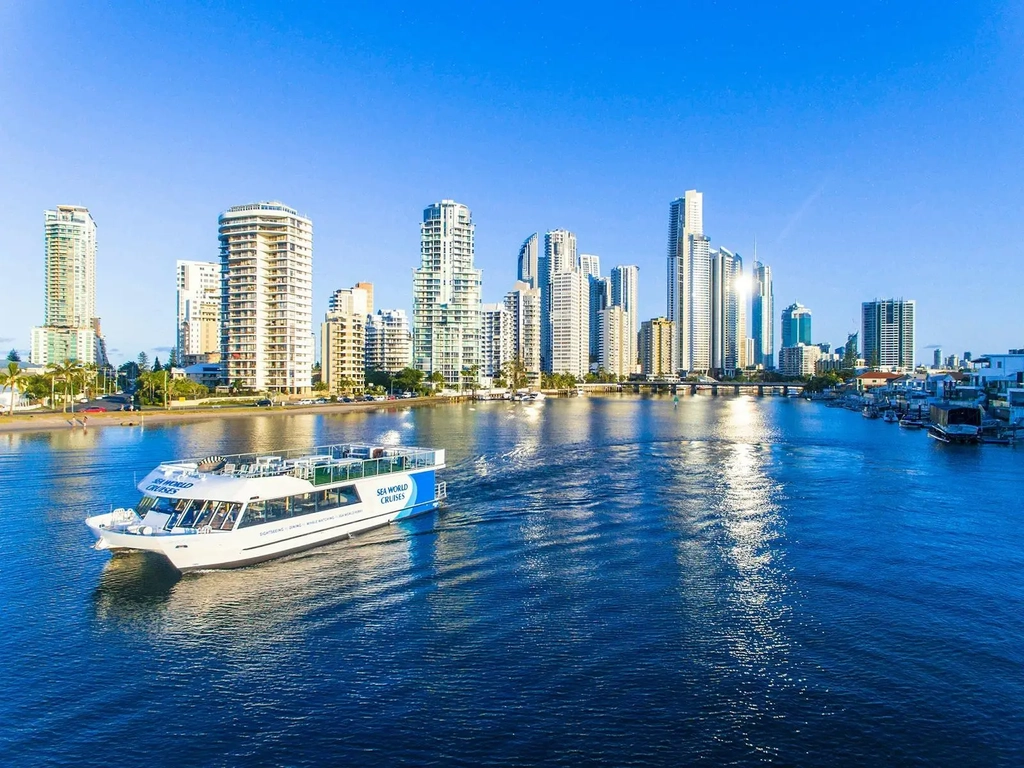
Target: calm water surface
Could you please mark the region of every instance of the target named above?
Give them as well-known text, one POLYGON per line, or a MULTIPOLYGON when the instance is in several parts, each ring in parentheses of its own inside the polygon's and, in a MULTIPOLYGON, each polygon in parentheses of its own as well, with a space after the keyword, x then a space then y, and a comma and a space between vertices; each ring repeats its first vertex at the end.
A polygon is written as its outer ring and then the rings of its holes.
POLYGON ((611 398, 549 400, 539 405, 479 404, 363 414, 271 416, 153 427, 0 436, 0 765, 445 765, 1024 765, 1024 449, 946 447, 917 433, 802 401, 737 397, 611 398), (286 447, 347 440, 399 442, 448 448, 450 505, 440 512, 283 560, 236 571, 180 576, 156 559, 93 552, 84 517, 137 500, 132 480, 166 458, 286 447))

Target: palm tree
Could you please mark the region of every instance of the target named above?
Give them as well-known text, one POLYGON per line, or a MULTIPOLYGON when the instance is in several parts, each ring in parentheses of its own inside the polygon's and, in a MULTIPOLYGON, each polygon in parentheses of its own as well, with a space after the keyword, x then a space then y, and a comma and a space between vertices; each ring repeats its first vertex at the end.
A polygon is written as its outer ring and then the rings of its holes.
MULTIPOLYGON (((49 365, 50 371, 52 396, 55 396, 56 383, 63 383, 64 402, 62 408, 62 412, 66 412, 68 400, 77 377, 80 366, 75 360, 67 359, 62 363, 54 363, 49 365)), ((53 404, 51 400, 51 408, 53 404)))
POLYGON ((11 391, 11 397, 9 411, 9 415, 13 415, 14 404, 19 392, 19 388, 26 378, 25 374, 20 368, 17 362, 11 360, 8 364, 6 371, 0 371, 0 388, 9 387, 11 391))

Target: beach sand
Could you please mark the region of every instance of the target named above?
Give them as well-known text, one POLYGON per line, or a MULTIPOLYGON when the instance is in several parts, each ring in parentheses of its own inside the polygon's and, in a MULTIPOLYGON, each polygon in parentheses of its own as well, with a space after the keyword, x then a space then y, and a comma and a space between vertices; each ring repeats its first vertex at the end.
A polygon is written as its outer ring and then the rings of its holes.
POLYGON ((216 408, 153 410, 130 412, 113 411, 104 413, 49 413, 0 415, 0 433, 128 426, 229 418, 257 418, 304 413, 318 413, 339 414, 353 412, 439 405, 450 402, 450 398, 438 397, 424 397, 399 400, 343 403, 302 406, 278 406, 267 408, 248 406, 235 406, 216 408))

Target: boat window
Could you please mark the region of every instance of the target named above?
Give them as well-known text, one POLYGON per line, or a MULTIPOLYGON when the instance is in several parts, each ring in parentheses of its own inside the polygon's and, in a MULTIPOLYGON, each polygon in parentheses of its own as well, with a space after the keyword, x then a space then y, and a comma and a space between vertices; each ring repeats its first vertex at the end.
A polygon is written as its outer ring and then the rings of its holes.
POLYGON ((291 518, 359 503, 360 499, 354 486, 346 486, 335 488, 288 497, 250 502, 238 527, 242 528, 266 523, 277 522, 291 518))

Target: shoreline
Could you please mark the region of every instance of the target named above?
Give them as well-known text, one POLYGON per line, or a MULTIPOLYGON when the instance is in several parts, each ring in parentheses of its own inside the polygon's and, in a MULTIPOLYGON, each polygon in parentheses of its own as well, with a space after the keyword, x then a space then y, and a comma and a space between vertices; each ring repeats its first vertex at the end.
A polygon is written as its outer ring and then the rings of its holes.
POLYGON ((380 410, 395 408, 431 406, 455 402, 463 398, 431 397, 422 397, 403 400, 325 404, 301 406, 277 406, 266 408, 251 406, 229 406, 222 408, 151 410, 133 412, 113 411, 102 413, 44 413, 37 415, 18 414, 13 416, 0 415, 0 434, 7 433, 139 426, 148 424, 176 423, 227 418, 254 418, 298 414, 339 414, 380 410), (70 424, 72 419, 80 421, 87 416, 86 427, 79 423, 70 424))

